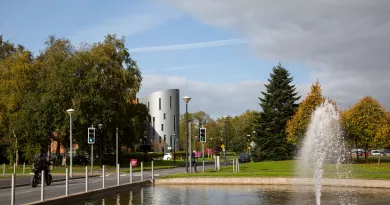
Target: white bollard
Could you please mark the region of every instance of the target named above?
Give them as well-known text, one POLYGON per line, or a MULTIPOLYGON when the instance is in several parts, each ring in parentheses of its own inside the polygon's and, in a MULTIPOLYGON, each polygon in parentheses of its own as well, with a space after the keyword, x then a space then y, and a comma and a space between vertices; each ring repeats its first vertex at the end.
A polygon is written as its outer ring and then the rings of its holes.
POLYGON ((235 159, 233 159, 233 167, 232 165, 233 169, 233 173, 235 173, 235 159))
POLYGON ((88 192, 88 166, 86 166, 85 169, 85 192, 88 192))
POLYGON ((152 180, 154 180, 154 161, 151 161, 152 175, 152 180))
POLYGON ((120 184, 120 166, 121 165, 117 164, 117 186, 121 185, 120 184))
POLYGON ((141 181, 145 180, 143 178, 143 162, 141 162, 141 181))
POLYGON ((133 183, 133 178, 132 169, 132 165, 130 162, 130 183, 133 183))
POLYGON ((65 195, 68 196, 69 194, 69 171, 67 167, 66 169, 66 178, 65 182, 66 180, 65 191, 65 195))
POLYGON ((5 162, 3 165, 3 176, 5 176, 5 162))
POLYGON ((102 188, 105 188, 105 167, 103 164, 102 169, 102 188))
POLYGON ((25 174, 25 163, 24 161, 23 168, 23 177, 25 174))
POLYGON ((15 174, 12 174, 11 191, 11 205, 15 205, 15 174))
POLYGON ((44 194, 45 180, 45 175, 43 169, 41 172, 41 201, 44 201, 44 194))

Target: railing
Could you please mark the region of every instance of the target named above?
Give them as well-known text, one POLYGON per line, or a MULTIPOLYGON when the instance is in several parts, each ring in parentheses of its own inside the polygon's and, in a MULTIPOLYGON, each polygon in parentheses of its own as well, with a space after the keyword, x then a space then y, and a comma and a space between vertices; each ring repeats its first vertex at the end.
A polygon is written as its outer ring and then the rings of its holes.
MULTIPOLYGON (((11 205, 15 205, 15 186, 16 188, 15 181, 16 174, 15 169, 15 164, 14 166, 14 173, 12 174, 11 185, 11 205)), ((45 201, 45 176, 44 171, 42 171, 41 176, 41 186, 40 201, 45 201)), ((65 187, 65 196, 69 196, 69 172, 68 168, 66 168, 65 187)), ((85 192, 87 192, 92 191, 88 189, 89 182, 88 177, 88 166, 86 166, 85 169, 85 192)), ((117 182, 116 186, 120 186, 120 166, 121 165, 117 164, 116 169, 116 174, 117 182)), ((102 188, 104 189, 106 188, 105 183, 105 167, 103 164, 102 169, 102 188)), ((130 163, 129 183, 133 183, 133 175, 132 164, 130 163)), ((154 161, 151 161, 152 180, 154 180, 154 161)), ((143 166, 143 162, 141 162, 141 181, 144 181, 143 166)), ((5 164, 3 170, 3 175, 5 175, 5 164)), ((23 169, 24 171, 25 169, 25 164, 23 169)), ((23 174, 24 176, 24 172, 23 170, 23 174)))

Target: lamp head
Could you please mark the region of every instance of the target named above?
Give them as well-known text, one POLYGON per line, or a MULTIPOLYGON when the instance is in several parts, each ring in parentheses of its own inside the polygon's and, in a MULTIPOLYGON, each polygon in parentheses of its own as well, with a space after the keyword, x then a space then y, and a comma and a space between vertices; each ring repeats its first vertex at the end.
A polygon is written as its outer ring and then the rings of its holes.
POLYGON ((187 96, 186 96, 184 97, 183 98, 184 102, 187 103, 191 100, 191 97, 187 96))
POLYGON ((65 111, 69 113, 69 115, 71 115, 76 111, 73 109, 69 109, 65 111))

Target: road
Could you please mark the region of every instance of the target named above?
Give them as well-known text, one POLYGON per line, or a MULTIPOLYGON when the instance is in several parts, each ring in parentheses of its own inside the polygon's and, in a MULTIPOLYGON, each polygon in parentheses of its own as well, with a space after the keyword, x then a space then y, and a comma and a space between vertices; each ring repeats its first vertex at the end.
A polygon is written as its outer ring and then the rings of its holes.
MULTIPOLYGON (((28 186, 16 187, 15 190, 15 204, 22 204, 37 201, 41 200, 40 199, 41 186, 39 185, 33 189, 29 184, 28 186)), ((48 199, 65 195, 65 181, 61 181, 57 182, 53 182, 50 186, 45 186, 45 199, 48 199)), ((85 192, 85 177, 80 179, 73 179, 69 181, 69 194, 73 194, 83 192, 85 192)), ((185 173, 185 167, 179 167, 172 169, 163 169, 154 171, 155 178, 158 178, 160 176, 177 173, 185 173)), ((0 189, 0 204, 10 204, 11 195, 11 191, 10 187, 5 189, 0 189)), ((101 176, 97 177, 90 177, 88 184, 89 190, 93 190, 97 189, 102 188, 102 177, 101 176)), ((107 174, 105 178, 105 186, 108 187, 112 186, 116 186, 117 180, 115 174, 107 174)), ((130 173, 121 173, 120 182, 121 184, 130 183, 130 173)), ((133 182, 140 181, 141 177, 140 172, 133 172, 133 182)), ((151 179, 151 171, 144 171, 144 180, 151 179)), ((214 168, 213 164, 205 167, 205 169, 214 168)), ((202 166, 198 166, 198 171, 201 171, 202 166)))

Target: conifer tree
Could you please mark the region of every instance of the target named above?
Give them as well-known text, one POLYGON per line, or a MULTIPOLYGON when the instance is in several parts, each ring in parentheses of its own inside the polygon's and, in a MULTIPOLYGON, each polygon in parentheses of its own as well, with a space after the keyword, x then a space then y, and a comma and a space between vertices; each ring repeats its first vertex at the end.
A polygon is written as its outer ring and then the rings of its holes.
POLYGON ((297 96, 295 85, 291 84, 293 80, 288 71, 280 64, 273 68, 273 73, 270 74, 271 79, 268 79, 269 83, 265 85, 266 91, 262 92, 263 98, 259 97, 262 110, 256 120, 255 125, 256 136, 254 138, 256 145, 253 151, 253 158, 255 161, 270 160, 283 160, 292 158, 292 144, 287 143, 285 127, 287 122, 295 112, 298 106, 295 102, 301 98, 297 96))

